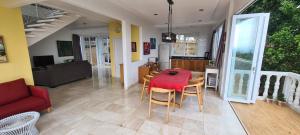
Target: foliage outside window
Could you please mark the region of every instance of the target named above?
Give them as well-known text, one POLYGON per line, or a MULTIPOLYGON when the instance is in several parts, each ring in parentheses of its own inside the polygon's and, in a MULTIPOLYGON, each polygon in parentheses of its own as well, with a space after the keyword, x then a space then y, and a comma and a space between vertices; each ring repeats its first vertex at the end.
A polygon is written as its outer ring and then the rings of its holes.
POLYGON ((296 8, 300 4, 300 0, 257 0, 255 3, 246 10, 245 10, 243 14, 250 13, 256 13, 269 12, 271 13, 268 32, 267 38, 267 42, 265 50, 263 63, 262 70, 273 71, 284 71, 300 73, 300 13, 300 9, 296 8))

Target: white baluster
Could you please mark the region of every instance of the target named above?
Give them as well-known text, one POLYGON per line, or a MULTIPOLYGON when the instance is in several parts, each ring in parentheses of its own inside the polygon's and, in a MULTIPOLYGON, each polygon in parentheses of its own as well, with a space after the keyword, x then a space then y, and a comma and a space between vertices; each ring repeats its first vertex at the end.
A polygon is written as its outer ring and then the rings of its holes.
POLYGON ((289 94, 291 87, 292 83, 292 79, 288 76, 286 74, 283 88, 283 93, 285 97, 285 99, 288 99, 289 98, 289 94))
POLYGON ((242 95, 242 89, 243 83, 244 73, 240 73, 239 85, 238 92, 239 95, 242 95))
POLYGON ((263 98, 266 98, 268 94, 268 91, 270 83, 270 79, 271 75, 266 75, 267 78, 265 82, 264 90, 263 94, 263 98))
POLYGON ((293 103, 293 98, 296 86, 296 80, 292 78, 292 83, 293 81, 292 86, 290 90, 289 95, 288 103, 291 104, 293 103))
POLYGON ((298 86, 295 93, 295 98, 294 103, 295 107, 299 107, 300 91, 300 81, 298 80, 297 79, 298 83, 298 86))
POLYGON ((273 99, 276 100, 277 98, 279 88, 280 84, 280 80, 282 76, 280 75, 279 74, 276 78, 275 87, 274 85, 273 99))

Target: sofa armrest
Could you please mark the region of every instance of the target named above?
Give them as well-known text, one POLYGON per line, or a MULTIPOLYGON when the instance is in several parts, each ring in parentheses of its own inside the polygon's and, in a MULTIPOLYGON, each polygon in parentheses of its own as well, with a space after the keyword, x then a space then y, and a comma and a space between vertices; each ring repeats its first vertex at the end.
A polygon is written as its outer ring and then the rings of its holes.
POLYGON ((29 85, 28 87, 30 90, 32 95, 38 97, 39 97, 45 100, 46 104, 47 107, 51 107, 51 102, 49 97, 49 93, 48 93, 47 89, 41 87, 33 86, 29 85))

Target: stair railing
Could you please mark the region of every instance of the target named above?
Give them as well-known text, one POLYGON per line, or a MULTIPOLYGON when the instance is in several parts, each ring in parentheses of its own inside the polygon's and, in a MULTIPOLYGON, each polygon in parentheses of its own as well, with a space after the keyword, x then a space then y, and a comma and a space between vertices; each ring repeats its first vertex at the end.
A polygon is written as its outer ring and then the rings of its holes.
POLYGON ((22 8, 23 19, 25 27, 28 25, 37 23, 38 19, 39 20, 47 19, 47 17, 56 15, 57 14, 62 12, 62 10, 60 10, 45 6, 38 4, 32 4, 24 6, 22 8))

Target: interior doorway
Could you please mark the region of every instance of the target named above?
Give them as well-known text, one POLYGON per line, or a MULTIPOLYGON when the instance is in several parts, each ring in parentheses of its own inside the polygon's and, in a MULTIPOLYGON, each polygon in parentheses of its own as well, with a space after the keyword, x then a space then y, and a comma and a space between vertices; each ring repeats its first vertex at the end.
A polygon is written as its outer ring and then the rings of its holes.
POLYGON ((109 81, 110 81, 111 75, 111 69, 110 71, 111 66, 110 49, 109 44, 109 40, 107 35, 83 35, 85 36, 81 36, 80 45, 81 45, 82 55, 83 60, 87 60, 92 66, 92 71, 93 87, 98 88, 100 88, 106 85, 108 80, 109 81))

